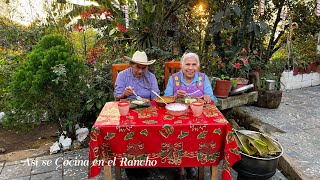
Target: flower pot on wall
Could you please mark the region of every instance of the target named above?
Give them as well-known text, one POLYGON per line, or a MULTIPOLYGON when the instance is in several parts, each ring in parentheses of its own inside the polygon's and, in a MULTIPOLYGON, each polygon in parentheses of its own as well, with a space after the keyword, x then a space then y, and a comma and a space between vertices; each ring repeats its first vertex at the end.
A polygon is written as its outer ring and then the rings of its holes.
POLYGON ((294 66, 293 69, 293 75, 297 75, 299 73, 300 69, 300 67, 296 66, 294 66))
POLYGON ((221 98, 227 98, 229 95, 230 90, 232 82, 231 80, 216 80, 215 84, 214 93, 215 96, 221 98))
POLYGON ((304 68, 305 69, 305 73, 308 74, 312 73, 311 72, 311 66, 309 65, 304 68))
POLYGON ((316 72, 317 68, 317 64, 314 62, 308 65, 310 66, 312 72, 316 72))
POLYGON ((320 65, 317 65, 317 67, 316 72, 320 73, 320 65))

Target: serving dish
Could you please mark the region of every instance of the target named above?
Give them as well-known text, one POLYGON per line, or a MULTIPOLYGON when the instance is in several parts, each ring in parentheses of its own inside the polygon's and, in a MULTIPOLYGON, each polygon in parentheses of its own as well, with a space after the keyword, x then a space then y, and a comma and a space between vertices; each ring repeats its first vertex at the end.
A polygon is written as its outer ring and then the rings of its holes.
POLYGON ((171 115, 176 116, 180 116, 185 114, 188 108, 188 105, 181 103, 172 103, 165 106, 165 109, 166 107, 168 113, 171 115))
POLYGON ((167 104, 172 103, 175 101, 174 97, 168 96, 160 96, 164 99, 162 100, 158 97, 157 96, 154 100, 157 104, 157 105, 161 107, 165 107, 167 105, 162 101, 164 100, 167 104))

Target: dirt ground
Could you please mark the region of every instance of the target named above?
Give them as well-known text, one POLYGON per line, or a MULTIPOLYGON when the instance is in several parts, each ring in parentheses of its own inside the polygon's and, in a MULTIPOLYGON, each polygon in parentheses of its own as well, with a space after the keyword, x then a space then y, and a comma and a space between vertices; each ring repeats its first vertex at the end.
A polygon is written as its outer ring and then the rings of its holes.
POLYGON ((49 153, 49 148, 57 139, 58 125, 54 123, 50 122, 43 122, 40 126, 33 129, 30 132, 26 133, 21 133, 13 130, 9 130, 4 128, 0 125, 0 148, 4 148, 5 152, 4 153, 0 153, 0 156, 11 153, 16 152, 23 150, 34 149, 44 148, 45 146, 49 153))

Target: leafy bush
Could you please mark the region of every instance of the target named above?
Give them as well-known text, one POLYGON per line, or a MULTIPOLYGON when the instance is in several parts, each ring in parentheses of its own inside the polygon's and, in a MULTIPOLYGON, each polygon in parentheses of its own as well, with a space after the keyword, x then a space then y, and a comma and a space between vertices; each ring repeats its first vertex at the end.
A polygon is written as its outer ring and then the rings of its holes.
POLYGON ((87 86, 87 90, 85 96, 83 108, 84 110, 83 115, 81 118, 81 122, 87 126, 91 126, 95 121, 101 111, 103 107, 106 102, 114 100, 113 93, 113 87, 111 67, 111 63, 103 62, 97 62, 90 65, 88 74, 86 77, 87 86))
POLYGON ((81 76, 85 69, 84 63, 75 58, 72 47, 63 37, 55 35, 48 35, 43 37, 33 50, 27 57, 28 60, 22 63, 17 69, 13 76, 13 80, 10 84, 9 95, 9 101, 6 107, 5 113, 6 115, 4 125, 8 127, 15 127, 19 129, 25 130, 35 125, 44 119, 58 121, 61 126, 61 130, 65 130, 68 132, 74 132, 73 129, 79 115, 81 107, 82 95, 85 85, 81 76))
POLYGON ((309 35, 300 35, 302 36, 297 36, 293 42, 291 52, 292 50, 292 54, 293 64, 299 67, 306 67, 307 65, 312 63, 320 59, 320 57, 316 52, 317 40, 317 36, 309 35))

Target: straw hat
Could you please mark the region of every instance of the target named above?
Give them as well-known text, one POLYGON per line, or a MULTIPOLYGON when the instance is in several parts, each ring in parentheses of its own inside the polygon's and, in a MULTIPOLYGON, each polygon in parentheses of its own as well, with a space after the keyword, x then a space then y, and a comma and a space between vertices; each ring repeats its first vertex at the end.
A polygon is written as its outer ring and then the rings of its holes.
POLYGON ((148 58, 145 52, 136 51, 133 55, 132 58, 128 57, 129 56, 124 56, 124 59, 128 60, 135 63, 145 65, 149 65, 153 64, 156 60, 152 60, 148 61, 148 58))

